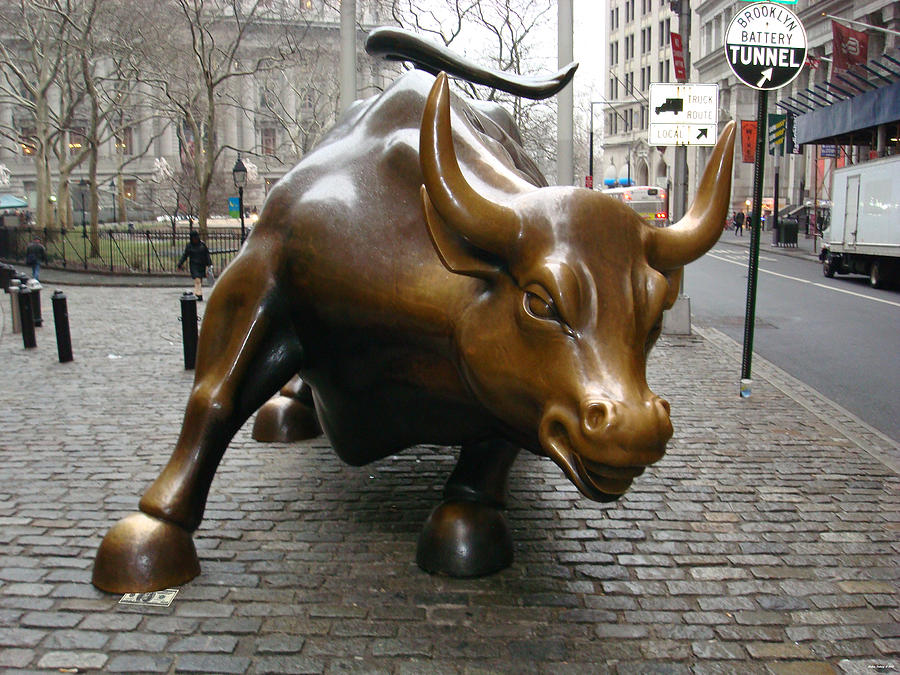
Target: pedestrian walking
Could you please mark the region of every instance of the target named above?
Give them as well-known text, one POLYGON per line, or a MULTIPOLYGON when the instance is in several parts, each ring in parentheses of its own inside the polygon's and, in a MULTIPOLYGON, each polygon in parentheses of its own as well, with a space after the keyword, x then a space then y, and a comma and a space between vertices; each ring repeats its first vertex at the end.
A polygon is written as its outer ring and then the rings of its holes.
POLYGON ((185 260, 189 260, 189 267, 190 275, 193 281, 193 291, 198 300, 203 301, 202 290, 202 280, 206 275, 208 267, 212 269, 212 262, 210 253, 205 243, 201 240, 198 232, 191 231, 189 241, 177 265, 178 269, 182 271, 185 260))
POLYGON ((35 236, 32 242, 26 249, 26 264, 32 267, 32 276, 35 280, 39 280, 40 267, 42 263, 46 263, 46 250, 39 237, 35 236))
POLYGON ((745 215, 742 209, 739 209, 735 214, 733 218, 734 228, 736 234, 743 235, 743 228, 745 220, 745 215))

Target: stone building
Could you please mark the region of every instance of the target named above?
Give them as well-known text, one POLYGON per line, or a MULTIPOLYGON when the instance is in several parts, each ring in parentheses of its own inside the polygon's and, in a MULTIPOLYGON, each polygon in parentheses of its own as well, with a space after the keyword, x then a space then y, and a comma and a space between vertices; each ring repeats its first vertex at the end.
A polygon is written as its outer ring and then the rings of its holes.
MULTIPOLYGON (((338 117, 340 88, 338 77, 340 17, 335 4, 321 0, 301 0, 297 28, 300 55, 285 69, 237 78, 224 92, 228 101, 217 114, 216 136, 227 146, 217 161, 217 189, 210 215, 227 215, 227 197, 235 193, 230 173, 239 151, 243 160, 255 167, 244 193, 245 208, 261 207, 268 189, 295 164, 338 117)), ((97 174, 101 221, 121 220, 122 199, 114 200, 118 188, 124 195, 129 220, 147 219, 174 211, 176 200, 182 214, 191 208, 183 194, 176 196, 177 182, 161 175, 161 168, 178 174, 186 153, 195 151, 193 140, 182 121, 160 110, 147 110, 147 102, 158 98, 144 85, 141 108, 122 109, 121 117, 136 120, 100 146, 97 174)), ((0 97, 0 125, 7 133, 0 137, 0 165, 6 166, 8 182, 0 192, 26 197, 33 211, 38 198, 33 135, 34 122, 7 97, 0 97)), ((357 0, 357 80, 359 97, 369 96, 384 87, 397 70, 393 65, 366 57, 363 47, 366 30, 383 22, 381 3, 357 0)), ((264 4, 244 44, 246 54, 258 54, 278 47, 264 4)), ((85 141, 87 109, 69 122, 66 131, 69 151, 76 151, 85 141)), ((69 181, 76 223, 80 218, 80 185, 87 175, 87 161, 74 170, 69 181)), ((56 189, 58 166, 51 162, 52 183, 56 189)), ((189 54, 190 45, 185 44, 183 54, 189 54)), ((51 106, 56 95, 50 90, 51 106)))
MULTIPOLYGON (((647 102, 650 82, 674 82, 669 32, 688 33, 686 21, 679 21, 678 9, 687 9, 688 0, 612 0, 607 18, 609 72, 605 110, 605 157, 597 178, 631 179, 636 184, 664 185, 672 178, 674 149, 647 146, 648 122, 647 102)), ((897 57, 900 44, 900 3, 887 0, 840 2, 836 0, 800 0, 790 7, 800 18, 807 32, 809 58, 796 80, 769 95, 768 113, 795 113, 798 130, 804 127, 804 116, 844 99, 850 108, 869 91, 899 86, 900 66, 888 60, 897 57), (868 61, 881 60, 889 69, 862 73, 863 81, 853 80, 857 87, 844 86, 845 94, 832 91, 829 84, 833 53, 832 16, 868 36, 868 61)), ((797 138, 803 145, 799 153, 780 158, 779 202, 782 208, 799 206, 815 198, 828 200, 828 168, 837 161, 863 161, 874 155, 897 153, 899 111, 892 111, 883 119, 861 120, 856 134, 836 130, 830 137, 811 133, 797 138), (846 159, 822 160, 818 145, 829 143, 844 144, 846 159)), ((719 128, 730 120, 757 120, 757 92, 738 81, 726 61, 724 49, 725 32, 733 16, 748 4, 731 0, 690 2, 689 82, 719 84, 719 128)), ((745 207, 752 194, 753 164, 744 162, 738 147, 733 177, 733 208, 745 207)), ((712 148, 699 147, 688 150, 688 191, 692 195, 712 148)), ((763 190, 764 206, 771 207, 774 196, 774 159, 767 154, 763 190)), ((898 95, 887 90, 887 99, 900 100, 898 95)))

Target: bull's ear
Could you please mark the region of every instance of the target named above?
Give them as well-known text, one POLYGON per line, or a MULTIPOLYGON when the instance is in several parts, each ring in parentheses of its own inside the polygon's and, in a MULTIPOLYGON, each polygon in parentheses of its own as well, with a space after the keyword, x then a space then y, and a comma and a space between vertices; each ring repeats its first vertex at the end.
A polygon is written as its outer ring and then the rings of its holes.
POLYGON ((441 261, 448 270, 454 273, 482 278, 494 278, 500 271, 500 261, 492 260, 493 256, 476 248, 448 226, 433 205, 427 191, 426 187, 422 184, 420 191, 428 231, 434 247, 441 261))

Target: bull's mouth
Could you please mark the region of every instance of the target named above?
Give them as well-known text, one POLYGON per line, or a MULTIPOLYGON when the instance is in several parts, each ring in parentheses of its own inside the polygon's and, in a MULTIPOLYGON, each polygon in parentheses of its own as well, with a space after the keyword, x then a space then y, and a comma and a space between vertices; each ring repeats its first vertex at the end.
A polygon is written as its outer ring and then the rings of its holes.
POLYGON ((552 421, 542 434, 543 447, 548 456, 558 465, 569 479, 585 497, 597 502, 608 502, 616 500, 628 491, 634 479, 644 473, 645 467, 641 466, 618 467, 601 463, 584 457, 574 450, 569 437, 563 425, 557 421, 552 421))

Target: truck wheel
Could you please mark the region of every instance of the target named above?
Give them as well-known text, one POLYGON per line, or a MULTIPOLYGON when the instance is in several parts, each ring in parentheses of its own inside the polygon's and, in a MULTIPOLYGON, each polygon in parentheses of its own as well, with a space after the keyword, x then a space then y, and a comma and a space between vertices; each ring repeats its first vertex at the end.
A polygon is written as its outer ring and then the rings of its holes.
POLYGON ((880 261, 877 259, 871 263, 869 275, 870 286, 873 288, 882 288, 884 284, 883 274, 880 261))
POLYGON ((835 274, 834 262, 829 254, 825 259, 823 263, 823 272, 824 276, 828 278, 834 278, 835 274))

